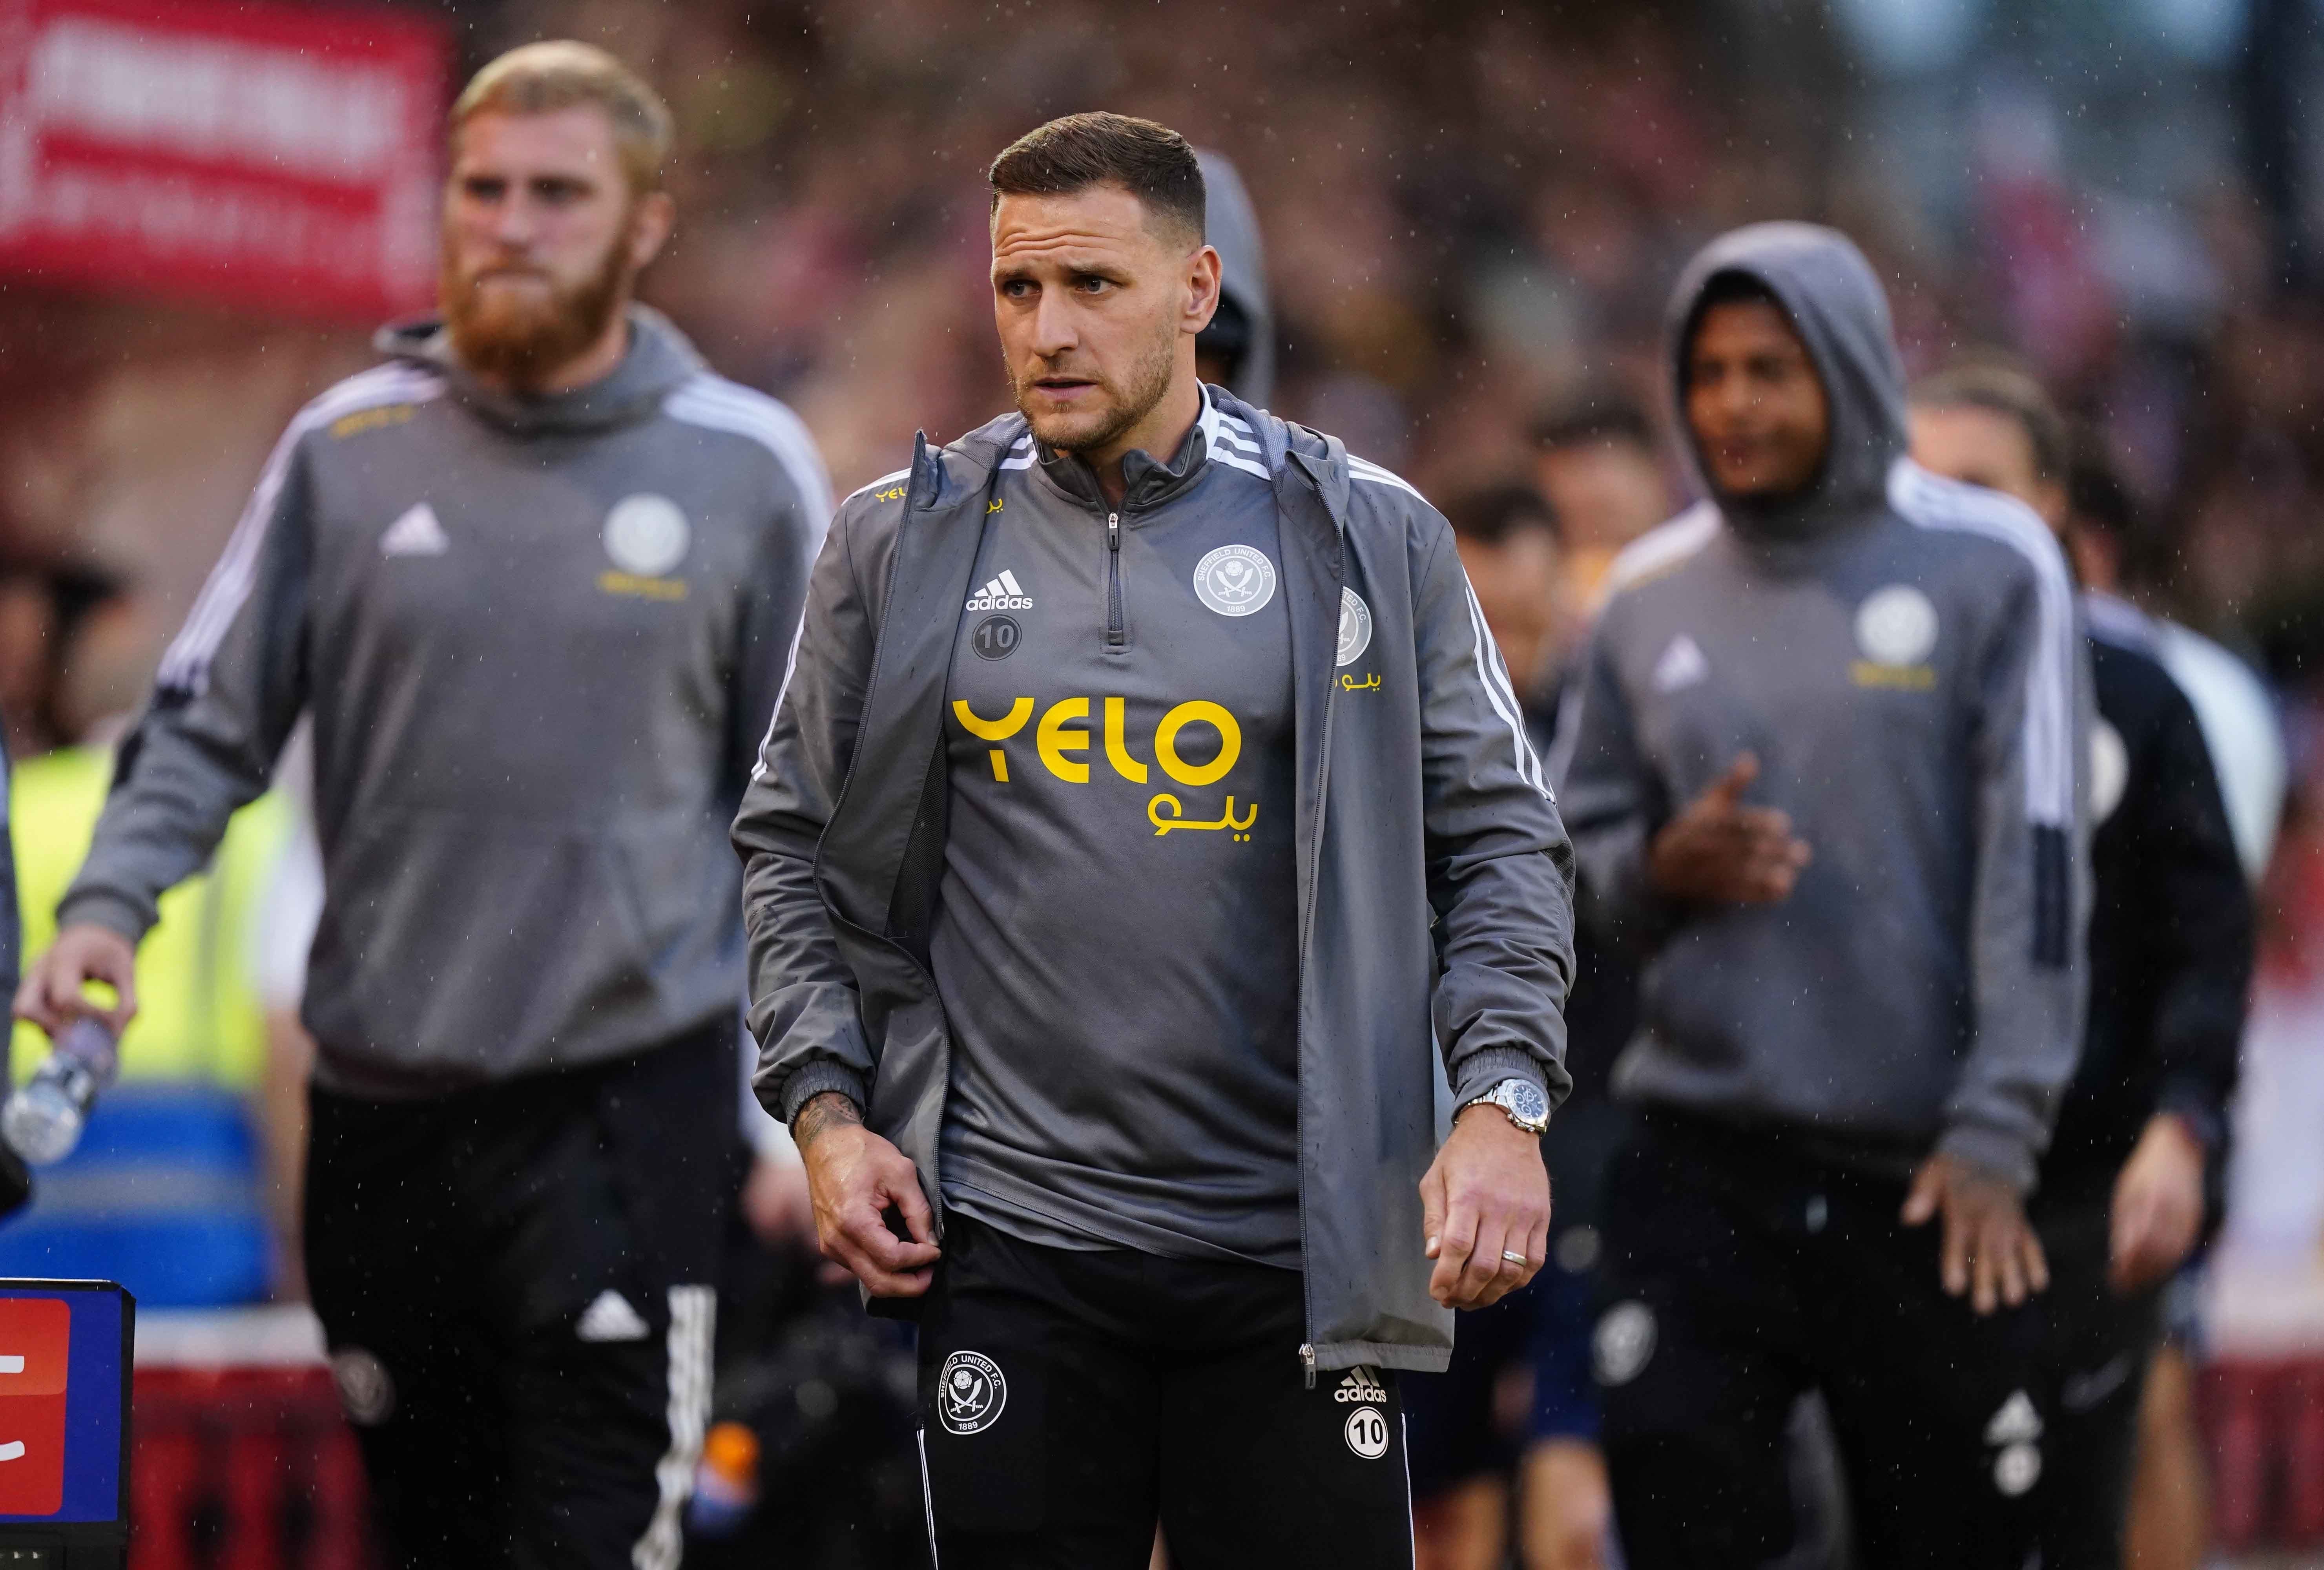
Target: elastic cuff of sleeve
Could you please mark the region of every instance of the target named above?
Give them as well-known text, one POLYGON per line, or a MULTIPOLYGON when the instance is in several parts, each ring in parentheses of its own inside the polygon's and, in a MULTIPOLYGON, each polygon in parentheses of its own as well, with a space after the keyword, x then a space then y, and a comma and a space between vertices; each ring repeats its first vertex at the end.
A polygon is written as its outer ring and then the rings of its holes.
POLYGON ((96 924, 117 934, 134 945, 140 943, 152 922, 134 902, 112 893, 94 891, 70 894, 59 905, 56 923, 60 931, 69 925, 96 924))
POLYGON ((783 1085, 781 1120, 788 1125, 794 1122, 800 1108, 814 1096, 827 1092, 839 1092, 862 1110, 869 1101, 862 1076, 847 1066, 832 1059, 818 1059, 796 1071, 783 1085))
POLYGON ((1546 1093, 1545 1076, 1539 1060, 1521 1048, 1486 1048, 1462 1059, 1456 1069, 1454 1112, 1489 1094, 1502 1081, 1512 1078, 1525 1080, 1546 1093))
POLYGON ((1978 1168, 2012 1185, 2022 1196, 2034 1188, 2037 1173, 2034 1152, 2023 1137, 1983 1124, 1960 1123, 1948 1128, 1937 1144, 1938 1152, 1978 1168))
POLYGON ((2225 1139, 2225 1121, 2200 1094, 2176 1094, 2166 1088, 2158 1100, 2156 1113, 2176 1118, 2208 1155, 2219 1150, 2225 1139))

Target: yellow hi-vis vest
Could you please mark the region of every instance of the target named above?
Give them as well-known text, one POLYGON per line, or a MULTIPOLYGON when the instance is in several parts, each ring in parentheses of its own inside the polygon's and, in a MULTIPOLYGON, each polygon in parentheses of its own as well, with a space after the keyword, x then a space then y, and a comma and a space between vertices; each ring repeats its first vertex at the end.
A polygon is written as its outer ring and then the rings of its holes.
MULTIPOLYGON (((264 1008, 254 981, 256 922, 296 821, 290 800, 272 790, 236 812, 209 867, 161 896, 158 921, 138 948, 136 980, 140 1010, 120 1044, 123 1079, 198 1081, 244 1093, 255 1088, 263 1072, 266 1042, 264 1008)), ((114 760, 109 748, 77 747, 55 751, 16 765, 11 775, 11 817, 26 965, 47 949, 56 935, 55 909, 87 854, 111 780, 114 760)), ((13 1068, 21 1083, 48 1055, 49 1039, 38 1027, 18 1021, 13 1039, 13 1068)))

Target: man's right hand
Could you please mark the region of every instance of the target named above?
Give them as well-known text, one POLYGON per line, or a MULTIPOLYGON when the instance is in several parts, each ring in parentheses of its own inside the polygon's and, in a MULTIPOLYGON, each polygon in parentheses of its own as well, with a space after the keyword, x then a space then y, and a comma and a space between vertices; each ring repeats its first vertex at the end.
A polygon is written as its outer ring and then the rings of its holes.
POLYGON ((54 1038, 74 1017, 97 1017, 118 1037, 138 1011, 134 988, 135 945, 112 929, 88 921, 65 926, 46 953, 27 970, 14 1000, 14 1015, 34 1022, 54 1038), (116 995, 114 1008, 101 1008, 84 994, 84 984, 93 981, 108 984, 116 995))
POLYGON ((806 1167, 820 1253, 848 1270, 874 1297, 916 1297, 927 1291, 940 1251, 934 1240, 933 1220, 914 1165, 895 1146, 863 1125, 860 1110, 842 1094, 829 1091, 810 1098, 793 1121, 792 1133, 806 1167), (891 1206, 901 1214, 910 1240, 898 1239, 884 1217, 891 1206))
POLYGON ((1793 835, 1791 818, 1778 809, 1745 805, 1740 799, 1760 771, 1755 753, 1739 754, 1724 775, 1656 834, 1648 850, 1647 878, 1656 891, 1671 898, 1729 903, 1774 903, 1787 898, 1812 854, 1808 845, 1793 835))

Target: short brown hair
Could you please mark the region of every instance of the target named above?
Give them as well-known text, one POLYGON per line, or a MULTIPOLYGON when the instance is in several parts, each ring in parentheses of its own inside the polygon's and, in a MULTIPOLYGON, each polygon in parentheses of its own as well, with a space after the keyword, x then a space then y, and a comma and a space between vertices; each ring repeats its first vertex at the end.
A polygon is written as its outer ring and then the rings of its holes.
POLYGON ((993 161, 988 171, 995 209, 1003 195, 1072 195, 1098 185, 1118 185, 1140 200, 1150 213, 1202 242, 1206 231, 1206 198, 1204 178, 1194 150, 1181 134, 1151 120, 1093 111, 1054 119, 1016 140, 993 161))
POLYGON ((1969 408, 1984 411, 2016 423, 2026 436, 2036 477, 2046 482, 2065 480, 2071 454, 2069 427, 2052 399, 2035 376, 2012 364, 1992 357, 1958 362, 1914 384, 1908 400, 1914 406, 1933 410, 1969 408))
POLYGON ((628 66, 606 51, 576 41, 557 39, 521 46, 493 60, 472 78, 452 106, 448 124, 455 134, 478 113, 544 114, 585 105, 602 108, 611 122, 618 152, 633 193, 659 189, 674 135, 674 119, 664 99, 628 66))

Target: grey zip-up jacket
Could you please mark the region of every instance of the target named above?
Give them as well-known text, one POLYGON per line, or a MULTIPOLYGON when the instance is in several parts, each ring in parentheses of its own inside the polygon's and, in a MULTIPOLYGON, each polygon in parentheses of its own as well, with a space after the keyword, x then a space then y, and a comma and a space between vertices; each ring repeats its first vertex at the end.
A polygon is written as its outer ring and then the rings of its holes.
MULTIPOLYGON (((1452 1316, 1429 1298, 1417 1185, 1439 1145, 1431 1036, 1462 1100, 1515 1075, 1563 1095, 1562 1008, 1571 976, 1571 865, 1567 840, 1443 520, 1406 484, 1328 439, 1213 391, 1219 406, 1256 431, 1274 488, 1293 656, 1299 975, 1298 1083, 1302 1246, 1312 1371, 1366 1364, 1441 1371, 1449 1357, 1452 1316)), ((742 857, 761 1100, 787 1120, 815 1093, 841 1090, 913 1161, 941 1222, 937 1150, 948 1085, 949 1032, 927 962, 949 799, 942 724, 945 686, 1000 464, 1032 460, 1024 420, 1010 414, 939 450, 920 442, 913 465, 847 499, 815 569, 798 651, 733 836, 742 857)))
POLYGON ((476 386, 429 324, 382 336, 395 361, 342 382, 307 406, 280 441, 217 568, 163 660, 152 701, 127 743, 88 860, 60 907, 60 921, 97 921, 134 940, 152 923, 157 896, 207 861, 234 809, 262 791, 296 719, 309 712, 326 893, 303 1003, 324 1085, 355 1094, 402 1097, 636 1054, 733 1011, 742 993, 742 936, 733 914, 739 881, 724 836, 772 704, 830 508, 827 481, 807 431, 781 404, 710 374, 674 327, 639 308, 624 362, 604 381, 567 395, 512 398, 476 386))
POLYGON ((1813 1131, 1876 1167, 1903 1170, 1934 1146, 2028 1186, 2078 1054, 2084 1000, 2090 864, 2082 777, 2092 688, 2062 554, 2033 513, 1997 494, 1935 478, 1905 460, 1904 387, 1880 284, 1844 236, 1803 224, 1768 224, 1738 230, 1712 245, 1683 274, 1669 315, 1677 375, 1705 287, 1723 273, 1747 273, 1774 292, 1810 351, 1831 411, 1830 456, 1809 492, 1772 507, 1702 503, 1618 557, 1554 761, 1592 918, 1646 953, 1640 1032, 1617 1066, 1617 1093, 1740 1123, 1813 1131), (1785 810, 1814 854, 1789 899, 1768 906, 1678 904, 1647 886, 1646 853, 1654 836, 1748 750, 1761 762, 1750 800, 1785 810))

